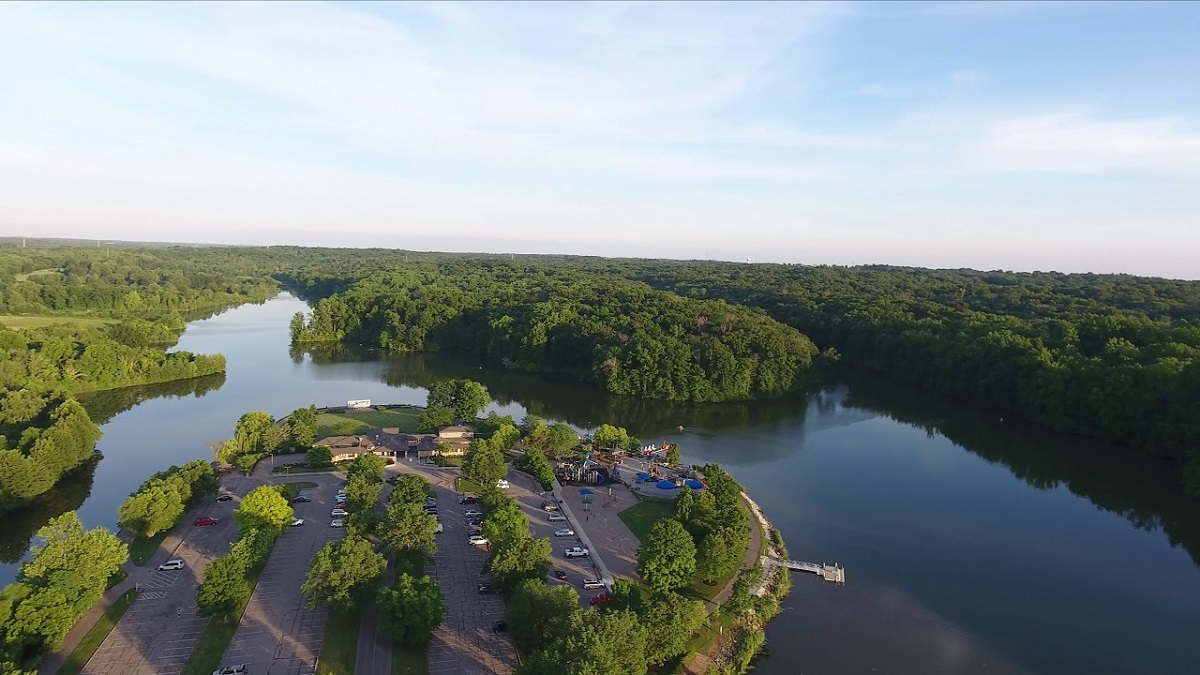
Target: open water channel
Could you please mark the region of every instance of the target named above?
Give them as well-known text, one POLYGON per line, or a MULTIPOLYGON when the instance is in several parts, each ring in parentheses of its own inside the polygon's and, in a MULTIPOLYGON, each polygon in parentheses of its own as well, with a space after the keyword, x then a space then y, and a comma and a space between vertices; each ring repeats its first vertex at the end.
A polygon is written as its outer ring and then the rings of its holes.
POLYGON ((1200 503, 1181 497, 1171 467, 1129 459, 1098 445, 1033 429, 992 413, 852 376, 784 400, 731 405, 695 406, 612 397, 584 387, 486 367, 460 357, 289 354, 288 318, 306 305, 287 294, 263 304, 247 305, 189 325, 178 348, 227 356, 227 376, 95 396, 88 406, 103 423, 102 460, 33 508, 7 517, 0 538, 0 583, 9 583, 32 532, 53 514, 76 507, 86 525, 115 527, 117 505, 152 472, 196 458, 211 458, 209 443, 230 436, 234 422, 245 411, 265 410, 278 417, 307 404, 335 405, 350 399, 422 404, 428 383, 449 377, 469 377, 485 384, 495 400, 492 409, 519 418, 528 412, 588 429, 605 422, 623 426, 644 441, 680 442, 685 460, 721 463, 741 481, 782 533, 794 559, 843 564, 849 583, 839 588, 798 572, 784 610, 768 629, 768 654, 757 671, 769 675, 872 673, 1200 674, 1200 503))

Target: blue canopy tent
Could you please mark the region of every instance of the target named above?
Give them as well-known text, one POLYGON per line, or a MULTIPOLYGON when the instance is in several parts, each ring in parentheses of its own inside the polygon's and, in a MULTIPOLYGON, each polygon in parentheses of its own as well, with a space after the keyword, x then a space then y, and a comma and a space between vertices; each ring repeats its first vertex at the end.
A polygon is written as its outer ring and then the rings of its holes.
POLYGON ((666 490, 673 489, 677 489, 675 483, 669 480, 661 480, 656 483, 657 488, 666 490))
POLYGON ((699 490, 704 488, 703 484, 701 481, 694 479, 689 479, 685 481, 685 485, 690 488, 694 490, 699 490))
POLYGON ((583 488, 578 491, 581 495, 590 495, 594 494, 594 491, 589 488, 583 488))
POLYGON ((638 472, 636 475, 639 480, 645 482, 651 480, 651 475, 645 472, 638 472))

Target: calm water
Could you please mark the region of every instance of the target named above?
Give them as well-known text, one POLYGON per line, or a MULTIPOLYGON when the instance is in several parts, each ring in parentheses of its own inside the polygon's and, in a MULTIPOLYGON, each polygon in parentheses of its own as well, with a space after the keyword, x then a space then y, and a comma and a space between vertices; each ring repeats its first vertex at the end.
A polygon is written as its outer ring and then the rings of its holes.
MULTIPOLYGON (((103 395, 88 403, 104 423, 103 459, 31 512, 7 520, 0 553, 14 561, 46 514, 77 507, 86 524, 114 527, 117 505, 151 473, 171 464, 210 456, 209 444, 228 436, 241 413, 261 409, 278 416, 310 403, 335 404, 358 397, 393 403, 423 403, 426 384, 446 377, 470 377, 484 383, 497 401, 492 408, 518 418, 528 412, 587 428, 606 422, 623 425, 641 439, 681 442, 686 460, 719 462, 737 475, 783 533, 794 558, 842 563, 848 570, 848 585, 838 588, 796 573, 785 611, 768 628, 768 654, 757 671, 765 674, 904 673, 1199 673, 1200 657, 1200 504, 1180 498, 1169 468, 1126 461, 1101 447, 1001 421, 995 415, 852 377, 800 397, 746 405, 694 406, 613 398, 570 384, 481 367, 464 359, 419 356, 382 360, 369 354, 288 354, 287 320, 305 305, 287 295, 263 305, 242 307, 190 325, 179 348, 226 354, 229 372, 222 378, 103 395)), ((6 584, 15 569, 11 563, 1 570, 6 584)))

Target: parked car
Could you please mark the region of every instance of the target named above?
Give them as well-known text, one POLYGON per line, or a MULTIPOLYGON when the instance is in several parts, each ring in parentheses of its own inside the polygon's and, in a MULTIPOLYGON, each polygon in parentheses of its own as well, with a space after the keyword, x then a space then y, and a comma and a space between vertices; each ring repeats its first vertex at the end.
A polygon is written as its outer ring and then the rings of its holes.
POLYGON ((426 506, 423 510, 425 514, 432 515, 438 515, 438 508, 435 506, 426 506))
POLYGON ((223 494, 215 498, 215 502, 228 502, 233 500, 235 498, 231 495, 227 494, 223 494))
POLYGON ((349 515, 347 511, 341 508, 336 508, 331 512, 331 516, 336 517, 340 517, 349 515))
POLYGON ((504 479, 499 479, 496 483, 496 487, 500 489, 509 489, 510 485, 508 481, 504 479))
POLYGON ((482 520, 479 518, 468 518, 467 521, 468 525, 473 526, 478 526, 482 524, 482 520))
POLYGON ((297 503, 308 503, 312 501, 312 498, 305 496, 301 495, 296 497, 292 499, 292 502, 297 503))
POLYGON ((602 580, 592 578, 583 579, 581 585, 583 589, 593 589, 604 588, 605 586, 602 580))
POLYGON ((443 524, 439 523, 438 523, 435 529, 435 534, 439 534, 443 532, 444 528, 443 524))
POLYGON ((555 512, 559 511, 558 505, 551 502, 544 502, 540 505, 542 510, 548 512, 555 512))
POLYGON ((342 528, 344 525, 343 520, 339 519, 335 519, 331 521, 330 526, 334 528, 342 528))
POLYGON ((229 665, 213 671, 213 675, 241 675, 247 672, 247 664, 239 664, 237 665, 229 665))
POLYGON ((487 539, 481 535, 471 535, 468 540, 469 545, 486 545, 489 543, 487 539))
POLYGON ((195 526, 211 526, 219 524, 219 519, 215 518, 207 517, 202 517, 195 520, 194 523, 195 526))
POLYGON ((304 519, 300 518, 299 519, 295 519, 291 524, 292 527, 302 526, 304 523, 304 519))
POLYGON ((483 515, 481 511, 474 509, 470 509, 465 512, 464 515, 469 518, 472 517, 480 517, 483 515))
POLYGON ((594 606, 609 602, 611 599, 606 593, 602 593, 594 596, 590 599, 590 604, 594 606))
POLYGON ((562 522, 568 520, 565 516, 560 513, 552 513, 548 516, 548 520, 552 522, 562 522))
POLYGON ((569 528, 565 528, 554 531, 554 537, 567 537, 574 536, 575 534, 574 530, 569 528))
POLYGON ((482 595, 486 595, 495 594, 499 593, 500 590, 489 584, 480 584, 478 587, 477 592, 482 595))
POLYGON ((569 548, 564 551, 565 556, 569 558, 572 557, 588 557, 589 553, 588 549, 577 546, 575 547, 569 548))
POLYGON ((169 571, 182 569, 185 565, 184 561, 180 559, 172 559, 156 567, 160 571, 169 571))
POLYGON ((553 571, 556 579, 563 580, 567 580, 567 574, 564 570, 557 569, 553 571))
POLYGON ((464 505, 471 504, 477 504, 479 501, 478 497, 471 495, 465 495, 460 498, 459 503, 464 505))
POLYGON ((492 627, 492 631, 497 633, 501 632, 505 632, 507 629, 507 623, 503 620, 493 622, 492 627))

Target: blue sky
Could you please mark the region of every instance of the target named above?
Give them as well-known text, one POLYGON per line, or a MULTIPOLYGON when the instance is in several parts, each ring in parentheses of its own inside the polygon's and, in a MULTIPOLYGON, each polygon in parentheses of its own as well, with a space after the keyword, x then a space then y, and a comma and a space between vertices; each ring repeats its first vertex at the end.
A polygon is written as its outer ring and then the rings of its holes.
POLYGON ((879 4, 607 3, 589 4, 1 3, 0 13, 0 231, 4 234, 259 244, 280 243, 849 264, 878 263, 991 269, 1125 272, 1200 279, 1200 5, 1189 3, 883 3, 879 4))

